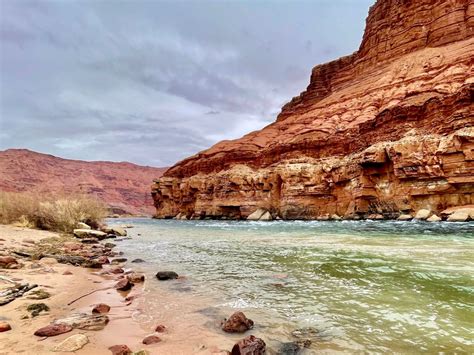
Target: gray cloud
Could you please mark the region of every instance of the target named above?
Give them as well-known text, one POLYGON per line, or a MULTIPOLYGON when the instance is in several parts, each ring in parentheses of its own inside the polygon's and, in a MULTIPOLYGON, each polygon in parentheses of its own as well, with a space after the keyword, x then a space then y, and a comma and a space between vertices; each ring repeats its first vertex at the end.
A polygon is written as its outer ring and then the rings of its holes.
POLYGON ((0 105, 0 149, 22 147, 74 159, 126 161, 158 166, 170 165, 223 139, 233 139, 271 123, 282 105, 306 87, 312 66, 355 51, 360 41, 368 8, 373 0, 267 1, 219 1, 215 0, 191 1, 27 1, 0 1, 0 64, 1 68, 0 105))

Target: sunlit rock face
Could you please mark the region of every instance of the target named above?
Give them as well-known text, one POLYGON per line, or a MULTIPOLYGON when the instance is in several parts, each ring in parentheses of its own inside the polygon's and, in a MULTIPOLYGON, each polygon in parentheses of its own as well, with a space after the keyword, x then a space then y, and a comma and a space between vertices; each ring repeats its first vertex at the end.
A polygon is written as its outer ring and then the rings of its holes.
POLYGON ((263 129, 232 141, 223 141, 200 153, 184 160, 171 168, 152 186, 157 218, 170 218, 179 214, 188 218, 245 218, 258 208, 266 208, 275 218, 292 219, 312 219, 335 215, 356 218, 377 214, 390 218, 424 208, 436 212, 452 206, 474 204, 474 70, 474 0, 429 1, 380 0, 370 9, 360 50, 351 55, 314 68, 308 88, 284 106, 276 121, 263 129))

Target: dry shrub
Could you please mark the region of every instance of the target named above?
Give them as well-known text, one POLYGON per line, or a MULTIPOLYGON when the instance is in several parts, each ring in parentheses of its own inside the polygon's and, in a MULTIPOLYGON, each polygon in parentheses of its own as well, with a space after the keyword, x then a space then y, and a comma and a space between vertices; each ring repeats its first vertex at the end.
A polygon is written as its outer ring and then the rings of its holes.
POLYGON ((102 219, 106 217, 107 213, 107 209, 105 205, 96 199, 90 196, 63 196, 65 197, 44 196, 40 194, 24 193, 0 192, 0 223, 7 224, 16 223, 14 224, 61 232, 71 232, 76 226, 78 222, 88 223, 91 227, 96 228, 102 219))

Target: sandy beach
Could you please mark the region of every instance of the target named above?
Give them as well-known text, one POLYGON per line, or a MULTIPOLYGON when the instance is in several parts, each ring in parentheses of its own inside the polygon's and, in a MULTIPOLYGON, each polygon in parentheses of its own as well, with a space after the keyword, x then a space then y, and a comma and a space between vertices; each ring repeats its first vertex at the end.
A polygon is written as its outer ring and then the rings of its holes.
MULTIPOLYGON (((114 289, 115 277, 111 276, 100 275, 100 271, 58 263, 53 260, 48 258, 36 261, 31 261, 24 259, 19 259, 23 266, 19 269, 1 269, 1 275, 17 282, 23 283, 38 284, 37 289, 43 289, 52 295, 48 298, 40 301, 30 299, 28 293, 1 307, 1 314, 0 319, 11 324, 12 330, 0 334, 0 354, 12 354, 25 353, 46 354, 51 353, 55 346, 72 335, 80 333, 87 336, 89 343, 76 353, 83 354, 110 354, 109 346, 120 344, 128 344, 132 350, 137 351, 143 348, 141 340, 148 333, 132 320, 132 316, 136 309, 134 302, 124 302, 125 296, 131 296, 140 293, 141 286, 137 285, 128 293, 120 292, 114 289), (54 320, 78 312, 91 313, 92 306, 98 303, 106 303, 112 308, 108 314, 110 320, 103 330, 97 331, 87 331, 76 329, 70 332, 53 337, 43 338, 32 335, 36 330, 47 325, 54 320), (45 302, 49 307, 51 311, 41 313, 35 317, 31 317, 26 309, 27 305, 39 302, 45 302), (80 299, 69 306, 68 303, 94 290, 100 290, 80 299)), ((11 250, 29 250, 42 240, 59 236, 55 233, 17 227, 0 225, 0 250, 4 253, 11 250)), ((3 290, 11 284, 3 279, 0 284, 3 290)))
MULTIPOLYGON (((17 269, 1 269, 0 292, 11 286, 11 281, 38 285, 35 289, 1 307, 0 321, 9 323, 12 329, 0 334, 0 354, 50 354, 58 344, 75 334, 84 334, 88 339, 88 344, 74 352, 80 354, 111 354, 109 347, 120 344, 126 344, 134 353, 145 349, 147 354, 221 354, 228 353, 224 349, 229 349, 243 336, 226 334, 219 330, 219 319, 212 320, 195 311, 204 304, 199 300, 184 296, 179 310, 174 307, 167 307, 175 296, 164 290, 158 294, 163 306, 158 310, 146 309, 142 301, 146 284, 137 284, 128 292, 117 291, 114 287, 120 276, 106 273, 107 269, 118 265, 104 265, 102 269, 91 269, 60 263, 50 257, 37 260, 17 257, 22 266, 17 269), (100 303, 104 303, 112 307, 108 313, 109 323, 101 330, 88 330, 74 329, 70 332, 50 337, 35 337, 34 332, 56 320, 77 313, 91 314, 92 307, 100 303), (32 318, 27 310, 27 305, 40 302, 47 304, 50 310, 32 318), (31 292, 39 289, 46 291, 50 294, 49 298, 41 300, 30 299, 31 292), (149 335, 160 336, 161 342, 154 344, 146 345, 141 342, 149 335), (167 328, 164 332, 156 333, 155 329, 160 323, 167 328)), ((56 233, 12 226, 0 225, 0 250, 2 255, 12 255, 13 250, 32 251, 52 238, 61 237, 56 233)), ((131 270, 124 268, 126 273, 131 270)))

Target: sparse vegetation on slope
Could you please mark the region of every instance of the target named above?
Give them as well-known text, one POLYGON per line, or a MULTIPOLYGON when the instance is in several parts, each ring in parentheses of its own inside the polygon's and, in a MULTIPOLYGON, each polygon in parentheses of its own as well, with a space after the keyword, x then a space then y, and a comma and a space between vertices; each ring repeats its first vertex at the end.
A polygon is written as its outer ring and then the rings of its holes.
POLYGON ((93 197, 80 195, 70 196, 55 196, 49 195, 45 196, 31 193, 0 192, 0 223, 5 224, 18 224, 27 227, 70 233, 76 226, 78 222, 83 222, 93 227, 97 227, 99 223, 107 214, 107 206, 93 197))

